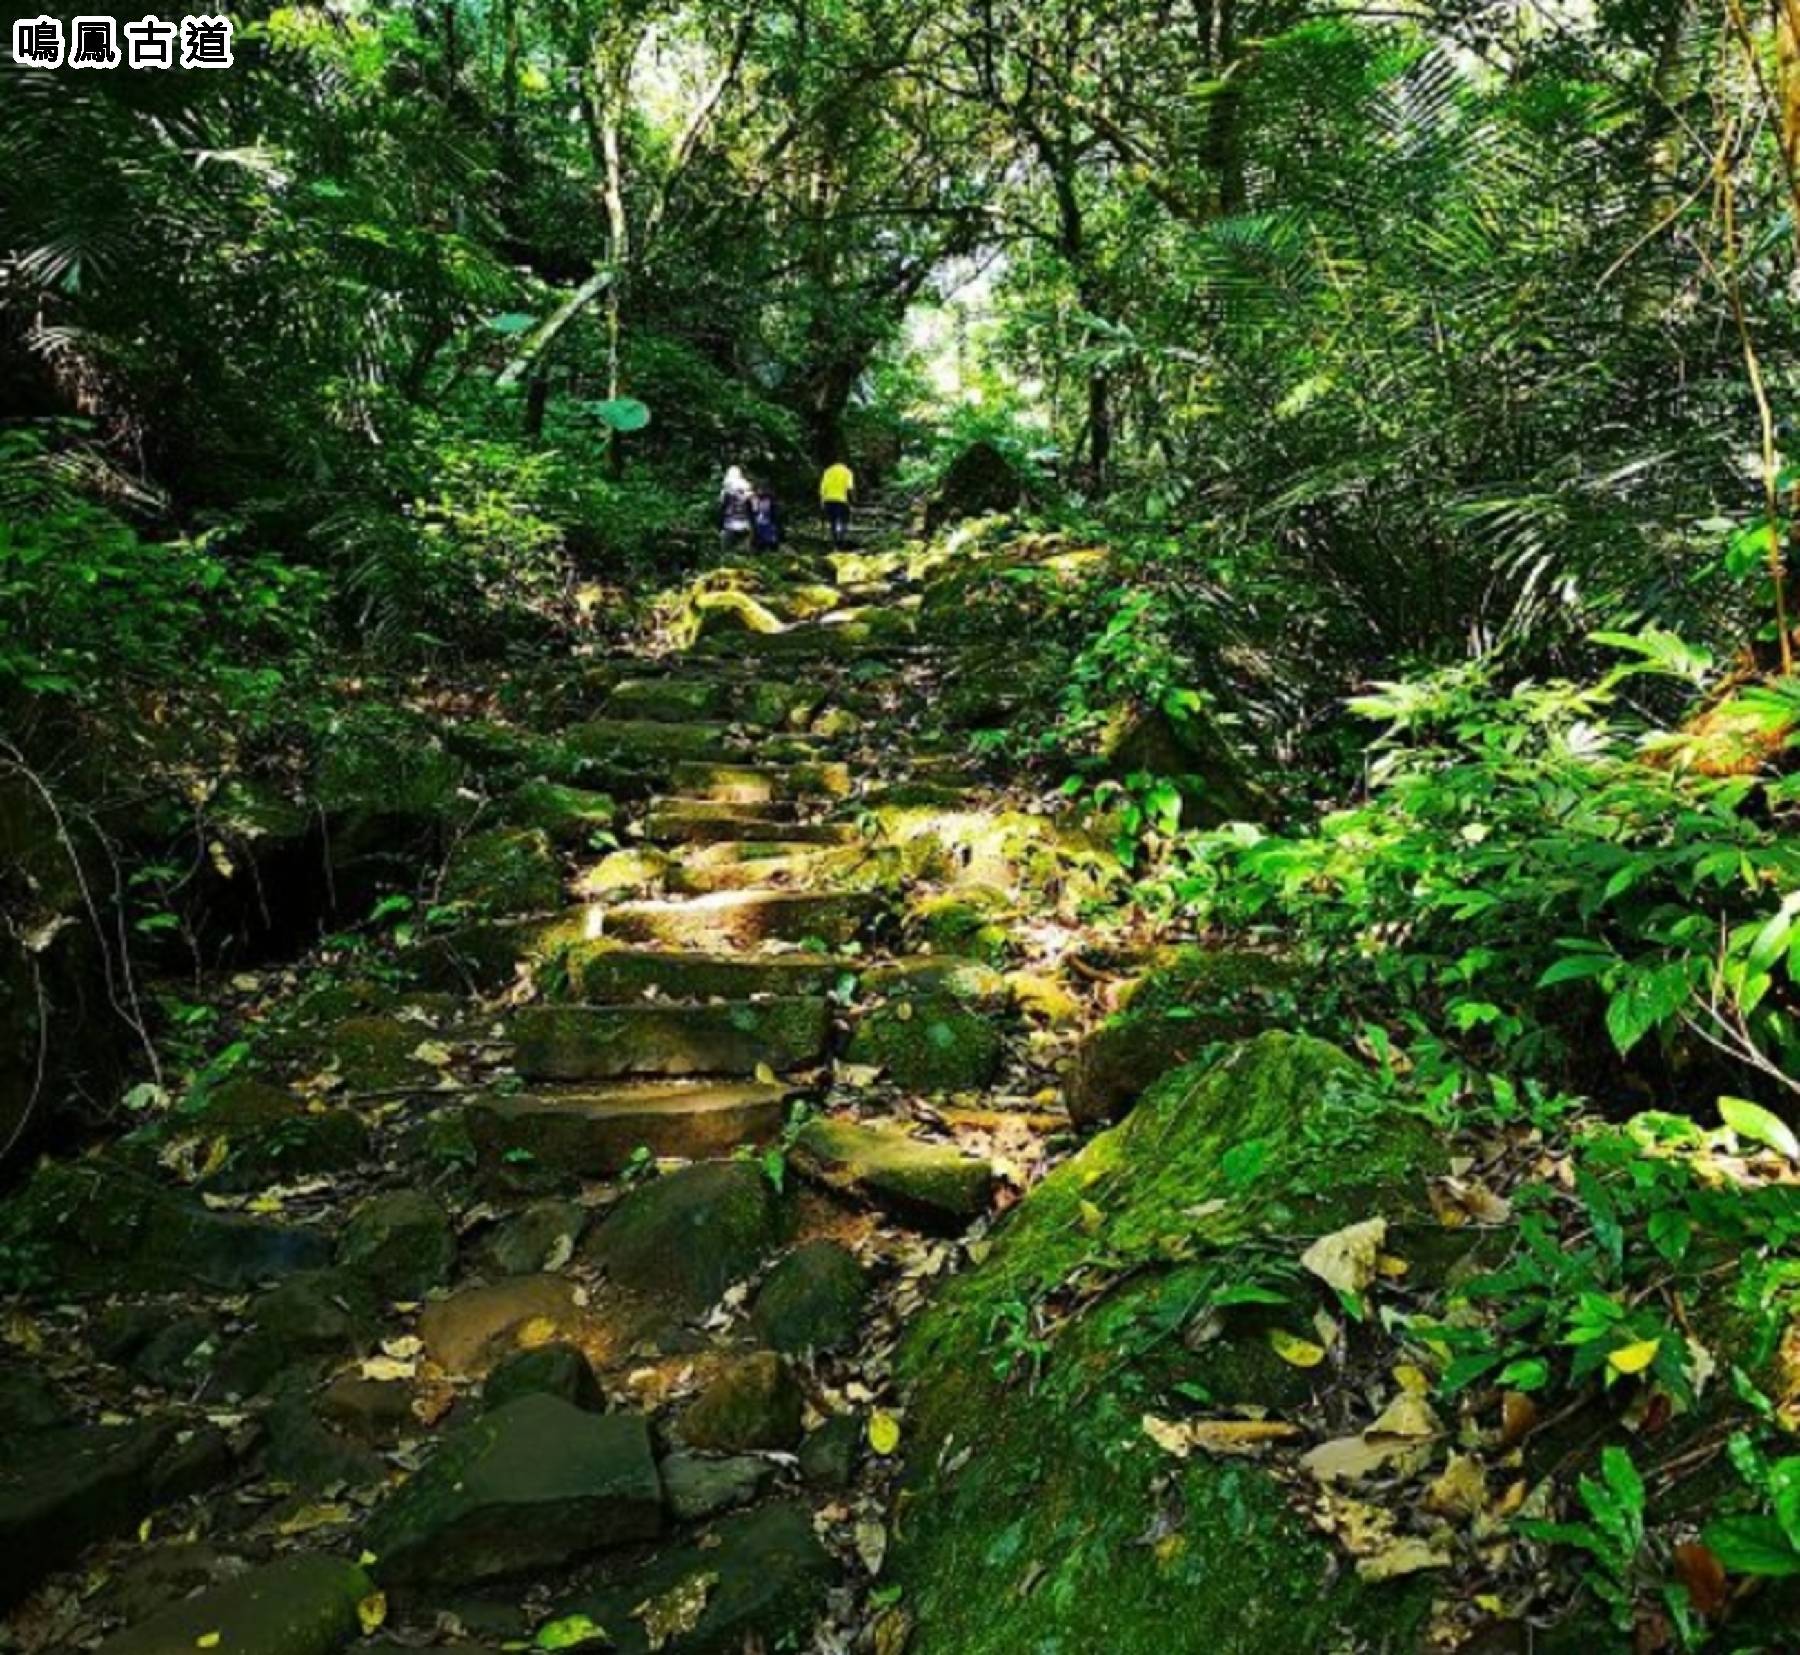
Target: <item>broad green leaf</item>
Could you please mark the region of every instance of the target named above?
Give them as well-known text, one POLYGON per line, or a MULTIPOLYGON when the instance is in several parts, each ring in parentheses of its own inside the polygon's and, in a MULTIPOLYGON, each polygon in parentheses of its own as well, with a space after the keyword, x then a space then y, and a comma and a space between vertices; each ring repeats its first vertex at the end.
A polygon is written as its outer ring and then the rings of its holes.
POLYGON ((1771 1111, 1751 1101, 1731 1096, 1721 1096, 1717 1103, 1722 1121, 1739 1137, 1772 1148, 1792 1161, 1800 1161, 1800 1140, 1788 1125, 1771 1111))

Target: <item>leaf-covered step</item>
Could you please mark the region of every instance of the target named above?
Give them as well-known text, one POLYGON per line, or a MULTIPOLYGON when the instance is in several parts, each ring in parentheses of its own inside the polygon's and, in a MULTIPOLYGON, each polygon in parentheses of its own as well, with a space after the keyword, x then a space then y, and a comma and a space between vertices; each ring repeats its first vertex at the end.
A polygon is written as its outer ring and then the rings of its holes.
POLYGON ((854 843, 860 836, 855 824, 840 822, 798 822, 791 819, 793 811, 775 804, 753 805, 702 799, 670 798, 659 803, 646 815, 641 828, 642 836, 651 843, 778 840, 816 846, 839 846, 854 843))
POLYGON ((654 1155, 697 1160, 728 1155, 739 1147, 766 1144, 780 1132, 793 1090, 779 1083, 707 1081, 656 1083, 550 1091, 509 1098, 486 1098, 469 1109, 469 1128, 478 1151, 491 1160, 529 1155, 533 1164, 580 1177, 607 1177, 626 1169, 641 1148, 654 1155))
POLYGON ((669 1001, 753 998, 759 996, 817 996, 831 991, 854 967, 849 961, 803 952, 761 956, 748 956, 633 948, 602 940, 576 944, 566 952, 560 981, 545 985, 573 1000, 588 1003, 637 1002, 649 995, 669 1001))
POLYGON ((516 1013, 512 1026, 515 1067, 528 1080, 574 1081, 629 1076, 750 1075, 763 1068, 782 1070, 815 1063, 824 1056, 830 1031, 825 999, 793 996, 762 1001, 696 1005, 534 1006, 516 1013))
POLYGON ((759 841, 751 843, 726 842, 691 851, 667 867, 664 885, 672 893, 695 895, 766 888, 818 891, 846 886, 869 864, 869 854, 860 846, 828 846, 778 841, 759 841))
POLYGON ((874 893, 822 893, 757 890, 714 894, 677 901, 641 901, 604 909, 602 934, 619 941, 713 950, 754 949, 767 942, 810 943, 840 947, 860 937, 881 915, 885 901, 874 893))
POLYGON ((779 801, 821 800, 847 797, 853 786, 848 766, 837 761, 757 766, 728 763, 679 762, 671 772, 673 787, 681 796, 740 805, 779 801))

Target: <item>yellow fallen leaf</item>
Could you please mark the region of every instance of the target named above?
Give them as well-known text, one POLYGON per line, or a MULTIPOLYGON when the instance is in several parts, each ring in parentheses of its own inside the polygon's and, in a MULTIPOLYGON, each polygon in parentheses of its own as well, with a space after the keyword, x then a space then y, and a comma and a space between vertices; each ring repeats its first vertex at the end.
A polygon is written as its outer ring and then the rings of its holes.
POLYGON ((1366 1581, 1375 1582, 1397 1578, 1426 1570, 1448 1567, 1451 1561, 1449 1554, 1426 1540, 1413 1537, 1403 1537, 1384 1550, 1358 1560, 1356 1567, 1358 1576, 1366 1581))
POLYGON ((301 1506, 278 1524, 278 1533, 287 1536, 301 1535, 317 1529, 345 1524, 351 1520, 352 1512, 350 1506, 339 1503, 319 1503, 301 1506))
POLYGON ((516 1337, 518 1346, 525 1349, 533 1349, 556 1341, 560 1331, 558 1325, 552 1318, 540 1316, 530 1319, 519 1327, 516 1337))
POLYGON ((1299 1427, 1285 1422, 1262 1420, 1206 1420, 1183 1422, 1167 1421, 1153 1415, 1144 1415, 1141 1422, 1143 1430, 1160 1449, 1183 1460, 1195 1449, 1212 1455, 1228 1457, 1249 1457, 1261 1454, 1270 1447, 1300 1435, 1299 1427))
POLYGON ((146 1517, 140 1523, 137 1530, 137 1537, 140 1543, 148 1542, 152 1531, 152 1521, 151 1517, 146 1517))
POLYGON ((1384 1218, 1377 1217, 1348 1226, 1318 1239, 1300 1256, 1302 1266, 1339 1292, 1357 1294, 1364 1292, 1376 1276, 1388 1226, 1384 1218))
POLYGON ((899 1445, 901 1434, 899 1420, 892 1414, 883 1410, 876 1410, 871 1415, 867 1429, 867 1437, 871 1448, 876 1454, 885 1457, 894 1453, 899 1445))
POLYGON ((913 1003, 909 1001, 901 1001, 894 1009, 894 1016, 896 1020, 903 1023, 911 1021, 915 1013, 913 1003))
POLYGON ((1272 1328, 1268 1335, 1268 1341, 1275 1354, 1290 1365, 1304 1369, 1316 1367, 1324 1361, 1327 1353, 1323 1347, 1280 1328, 1272 1328))
POLYGON ((371 1635, 384 1624, 387 1617, 387 1601, 384 1592, 376 1591, 362 1598, 357 1605, 358 1618, 364 1636, 371 1635))
POLYGON ((772 1085, 777 1084, 777 1077, 771 1066, 766 1062, 758 1062, 755 1067, 754 1074, 757 1081, 764 1085, 772 1085))
POLYGON ((1645 1371, 1655 1360, 1660 1350, 1661 1339, 1649 1339, 1620 1348, 1609 1353, 1607 1360, 1609 1366, 1618 1373, 1624 1375, 1634 1375, 1645 1371))
POLYGON ((1437 1435, 1442 1429, 1441 1423, 1427 1401, 1415 1392, 1401 1391, 1366 1430, 1367 1437, 1426 1438, 1437 1435))
POLYGON ((1080 1226, 1084 1232, 1090 1235, 1096 1234, 1104 1225, 1106 1215, 1097 1204, 1087 1200, 1082 1200, 1078 1209, 1080 1226))
POLYGON ((359 1566, 366 1569, 374 1565, 378 1560, 377 1554, 365 1548, 359 1555, 357 1562, 359 1566))
POLYGON ((1415 1396, 1423 1396, 1428 1394, 1431 1388, 1429 1376, 1418 1366, 1411 1364, 1399 1364, 1393 1371, 1393 1378, 1402 1391, 1415 1396))
POLYGON ((212 1631, 201 1635, 195 1639, 195 1647, 199 1649, 208 1649, 217 1648, 221 1642, 222 1634, 218 1631, 212 1631))
POLYGON ((631 1617, 643 1621, 648 1649, 658 1652, 693 1629, 704 1614, 709 1596, 720 1578, 716 1572, 702 1572, 689 1577, 661 1596, 644 1601, 631 1611, 631 1617))

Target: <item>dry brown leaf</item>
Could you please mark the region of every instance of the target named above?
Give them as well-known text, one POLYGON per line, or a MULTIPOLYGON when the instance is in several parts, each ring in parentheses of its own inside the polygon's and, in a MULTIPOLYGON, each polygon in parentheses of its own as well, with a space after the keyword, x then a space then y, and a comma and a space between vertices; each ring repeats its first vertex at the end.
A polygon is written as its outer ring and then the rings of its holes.
POLYGON ((1485 1470, 1477 1459, 1469 1455, 1452 1453, 1444 1469, 1428 1488, 1423 1500, 1424 1508, 1433 1514, 1455 1519, 1470 1519, 1480 1514, 1486 1503, 1487 1492, 1485 1470))
POLYGON ((1301 1457, 1300 1465, 1321 1483, 1357 1480, 1391 1468, 1409 1473, 1424 1466, 1430 1455, 1429 1443, 1397 1437, 1371 1439, 1357 1435, 1330 1440, 1317 1446, 1301 1457))
POLYGON ((1301 1265, 1340 1293, 1362 1294, 1375 1278, 1387 1233, 1387 1221, 1377 1216, 1316 1239, 1301 1256, 1301 1265))
POLYGON ((1159 1448, 1183 1460, 1195 1449, 1215 1456, 1244 1457, 1260 1455, 1276 1444, 1292 1440, 1302 1434, 1298 1427, 1285 1422, 1262 1420, 1208 1420, 1181 1422, 1166 1421, 1152 1415, 1144 1415, 1142 1422, 1143 1430, 1159 1448))
POLYGON ((643 1621, 649 1649, 653 1652, 661 1651, 673 1640, 693 1630, 704 1613, 709 1598, 720 1577, 716 1572, 700 1572, 687 1578, 659 1597, 641 1603, 631 1611, 631 1618, 643 1621))
POLYGON ((1377 1419, 1367 1428, 1365 1435, 1370 1438, 1430 1438, 1442 1432, 1441 1423, 1425 1397, 1403 1389, 1388 1405, 1377 1419))
POLYGON ((1459 1228, 1470 1224, 1488 1226, 1504 1224, 1510 1220, 1512 1210, 1509 1202, 1476 1178, 1449 1176, 1430 1181, 1428 1195, 1435 1214, 1445 1228, 1459 1228))
POLYGON ((1448 1567, 1452 1560, 1449 1554, 1431 1542, 1415 1537, 1401 1537, 1385 1550, 1357 1560, 1357 1574, 1366 1581, 1375 1582, 1399 1578, 1426 1570, 1448 1567))
POLYGON ((1687 1591, 1693 1607, 1703 1615, 1715 1616, 1725 1608, 1729 1600, 1729 1589, 1725 1571, 1719 1559, 1707 1546, 1698 1542, 1686 1542, 1676 1546, 1673 1559, 1676 1575, 1687 1591))

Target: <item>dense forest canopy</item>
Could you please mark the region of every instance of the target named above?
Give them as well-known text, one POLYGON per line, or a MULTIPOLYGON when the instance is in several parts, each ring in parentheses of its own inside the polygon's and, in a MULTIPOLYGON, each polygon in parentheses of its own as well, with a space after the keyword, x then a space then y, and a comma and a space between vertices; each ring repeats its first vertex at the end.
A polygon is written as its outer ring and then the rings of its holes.
POLYGON ((332 0, 235 11, 229 68, 72 69, 7 59, 0 120, 0 1326, 0 1647, 277 1650, 268 1603, 304 1605, 281 1655, 394 1634, 395 1646, 855 1651, 1785 1649, 1797 1645, 1800 1099, 1800 692, 1787 568, 1800 507, 1800 0, 332 0))

